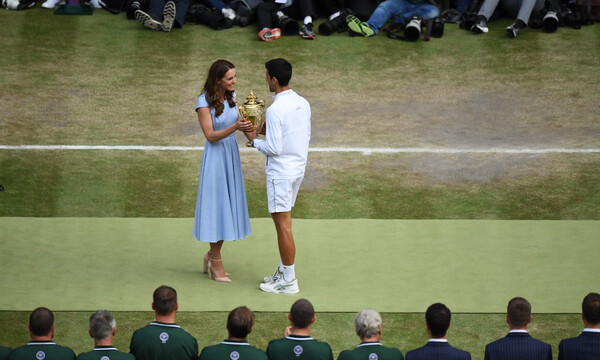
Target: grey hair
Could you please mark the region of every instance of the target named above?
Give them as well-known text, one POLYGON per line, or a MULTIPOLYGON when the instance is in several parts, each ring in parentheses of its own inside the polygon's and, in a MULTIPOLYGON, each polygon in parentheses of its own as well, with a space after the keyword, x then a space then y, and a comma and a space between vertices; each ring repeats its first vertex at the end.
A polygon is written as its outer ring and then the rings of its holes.
POLYGON ((376 311, 372 309, 365 309, 357 313, 355 320, 355 326, 356 334, 361 338, 368 338, 372 337, 376 335, 380 332, 379 326, 381 325, 382 321, 380 314, 376 311))
POLYGON ((99 310, 90 317, 89 323, 89 327, 91 334, 95 340, 100 340, 105 339, 111 336, 113 330, 116 326, 116 321, 111 313, 107 310, 99 310))

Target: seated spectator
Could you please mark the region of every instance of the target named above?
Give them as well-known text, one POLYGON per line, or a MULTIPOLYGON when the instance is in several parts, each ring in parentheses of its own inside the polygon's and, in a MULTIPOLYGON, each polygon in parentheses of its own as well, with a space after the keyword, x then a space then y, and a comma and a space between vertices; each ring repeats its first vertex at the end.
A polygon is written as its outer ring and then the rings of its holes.
POLYGON ((506 322, 509 324, 509 332, 507 336, 486 345, 485 350, 485 360, 552 360, 552 355, 551 346, 530 336, 527 329, 533 318, 531 314, 531 305, 526 299, 519 297, 515 297, 508 302, 506 322))
POLYGON ((361 310, 356 316, 355 321, 355 330, 361 342, 355 349, 349 350, 343 350, 339 355, 337 360, 366 360, 370 359, 385 360, 404 360, 402 352, 398 349, 383 346, 381 342, 382 330, 382 320, 380 315, 377 311, 370 309, 361 310))
POLYGON ((267 0, 257 6, 258 35, 261 40, 266 41, 270 41, 279 38, 282 34, 287 35, 299 34, 302 38, 310 40, 314 39, 313 24, 313 19, 314 13, 312 0, 267 0), (301 28, 296 21, 303 21, 303 25, 301 28))
POLYGON ((48 308, 41 307, 36 309, 30 314, 28 327, 30 333, 31 341, 27 344, 13 350, 8 357, 9 360, 30 360, 34 359, 53 360, 75 360, 75 354, 70 348, 58 345, 52 341, 55 329, 53 313, 48 308))
POLYGON ((9 356, 12 349, 8 347, 0 346, 0 360, 7 360, 9 356))
POLYGON ((292 306, 288 315, 291 325, 286 328, 284 332, 284 338, 273 340, 269 342, 266 352, 269 360, 300 360, 304 359, 309 360, 333 360, 332 350, 329 344, 313 339, 310 334, 310 327, 316 320, 314 309, 311 303, 305 299, 298 299, 292 306))
POLYGON ((406 352, 406 360, 428 360, 433 359, 456 360, 470 360, 471 356, 469 352, 455 348, 449 345, 446 334, 450 325, 451 315, 450 310, 444 304, 438 303, 430 305, 426 312, 426 321, 428 333, 430 338, 426 345, 420 348, 406 352))
POLYGON ((227 323, 228 338, 219 344, 208 346, 202 349, 200 356, 200 360, 267 360, 266 354, 261 350, 251 345, 247 341, 247 336, 251 333, 254 323, 254 314, 249 308, 242 306, 234 309, 228 314, 227 323))
POLYGON ((148 325, 134 332, 130 344, 130 353, 134 355, 137 360, 196 360, 198 357, 198 346, 195 338, 176 324, 176 312, 178 309, 177 294, 175 290, 171 287, 163 285, 154 290, 152 308, 155 313, 155 320, 148 325))
POLYGON ((132 354, 123 352, 117 350, 113 343, 113 339, 116 333, 116 322, 111 313, 107 310, 99 310, 92 315, 89 320, 89 328, 88 333, 94 340, 94 349, 88 352, 82 353, 77 357, 77 360, 135 360, 135 358, 132 354))
POLYGON ((140 9, 135 11, 135 17, 138 22, 148 29, 159 31, 170 32, 173 27, 178 28, 182 28, 184 24, 189 4, 189 0, 177 0, 165 2, 167 0, 150 0, 148 12, 146 12, 140 9))
POLYGON ((471 27, 471 31, 477 34, 482 33, 486 33, 489 31, 487 23, 489 22, 498 5, 500 4, 507 15, 516 18, 515 22, 506 28, 506 30, 511 38, 515 38, 521 30, 525 28, 528 21, 533 10, 540 11, 544 8, 545 0, 484 0, 477 14, 475 24, 471 27))
POLYGON ((251 10, 244 6, 242 2, 234 0, 207 0, 208 4, 215 9, 234 24, 243 27, 247 26, 249 22, 251 14, 251 10))
POLYGON ((401 23, 415 15, 424 20, 431 19, 440 15, 439 7, 435 4, 425 2, 421 0, 386 0, 379 4, 366 22, 362 22, 358 17, 351 15, 347 16, 346 21, 349 28, 352 32, 368 37, 377 35, 382 27, 391 19, 393 23, 401 23))
POLYGON ((565 339, 559 342, 558 360, 577 360, 600 359, 600 294, 596 293, 590 293, 583 298, 582 307, 582 319, 584 324, 584 328, 581 334, 575 338, 565 339))

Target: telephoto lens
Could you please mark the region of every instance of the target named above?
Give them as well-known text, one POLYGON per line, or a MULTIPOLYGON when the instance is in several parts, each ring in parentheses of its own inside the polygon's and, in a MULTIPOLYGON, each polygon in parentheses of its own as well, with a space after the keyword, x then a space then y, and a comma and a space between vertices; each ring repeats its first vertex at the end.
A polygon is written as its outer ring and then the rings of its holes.
POLYGON ((327 21, 320 24, 318 28, 319 34, 323 36, 328 36, 335 32, 343 32, 347 30, 346 17, 354 14, 348 9, 344 9, 340 11, 334 16, 327 21))
POLYGON ((409 41, 416 41, 420 37, 421 31, 421 20, 419 16, 414 15, 408 22, 405 28, 404 33, 405 39, 409 41))
POLYGON ((298 35, 300 30, 300 25, 294 20, 290 18, 284 14, 279 10, 276 14, 277 20, 279 27, 282 31, 283 34, 288 35, 298 35))
POLYGON ((545 14, 542 20, 542 27, 546 33, 552 33, 556 31, 559 25, 559 20, 557 15, 555 11, 551 10, 548 10, 545 14))

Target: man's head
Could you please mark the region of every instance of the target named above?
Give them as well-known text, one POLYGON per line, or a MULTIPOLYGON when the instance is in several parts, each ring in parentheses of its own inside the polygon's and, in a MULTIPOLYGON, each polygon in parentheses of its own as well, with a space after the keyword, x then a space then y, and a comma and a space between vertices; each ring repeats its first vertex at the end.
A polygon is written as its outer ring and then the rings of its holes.
POLYGON ((507 308, 507 322, 511 328, 526 328, 528 324, 532 321, 531 306, 529 302, 525 299, 521 297, 515 297, 509 301, 507 308))
POLYGON ((590 293, 583 298, 582 307, 582 316, 586 326, 593 326, 595 327, 600 325, 600 294, 596 293, 590 293))
POLYGON ((34 337, 48 336, 52 337, 54 330, 54 317, 52 312, 48 309, 44 307, 39 307, 31 312, 29 319, 29 328, 31 336, 34 337))
POLYGON ((286 60, 282 58, 279 58, 268 61, 265 65, 266 69, 266 79, 269 85, 269 89, 271 92, 275 92, 277 86, 283 88, 289 86, 289 82, 292 76, 292 65, 286 60))
POLYGON ((105 339, 109 339, 115 335, 116 329, 116 322, 114 318, 111 313, 107 310, 99 310, 90 317, 89 322, 89 333, 96 341, 105 339))
POLYGON ((158 315, 168 315, 172 313, 177 310, 178 305, 177 300, 177 294, 174 288, 164 285, 162 285, 155 290, 153 296, 153 303, 152 307, 158 315))
POLYGON ((426 312, 426 321, 428 329, 432 338, 442 338, 446 336, 446 333, 450 325, 451 315, 451 310, 441 303, 436 303, 429 306, 426 312))
POLYGON ((227 329, 229 333, 229 338, 245 339, 252 329, 254 322, 254 315, 252 311, 245 306, 241 306, 234 309, 229 313, 227 321, 227 329))
POLYGON ((372 309, 365 309, 359 312, 358 312, 355 318, 355 330, 360 339, 364 339, 376 337, 381 335, 381 326, 382 320, 380 314, 376 311, 372 309))
POLYGON ((308 300, 304 299, 300 299, 294 302, 290 310, 289 318, 295 328, 303 329, 309 327, 315 320, 315 314, 314 309, 312 305, 308 300))

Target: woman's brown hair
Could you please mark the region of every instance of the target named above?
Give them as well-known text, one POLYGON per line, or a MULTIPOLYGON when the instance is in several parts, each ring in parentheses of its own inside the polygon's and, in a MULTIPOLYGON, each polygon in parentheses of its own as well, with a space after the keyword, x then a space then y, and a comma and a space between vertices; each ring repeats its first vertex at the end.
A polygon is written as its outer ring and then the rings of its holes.
MULTIPOLYGON (((203 90, 207 94, 205 96, 209 106, 215 109, 216 117, 222 114, 224 110, 224 106, 219 97, 217 82, 223 78, 228 71, 236 67, 230 62, 222 59, 214 62, 210 68, 208 74, 203 90)), ((225 97, 230 107, 234 107, 235 103, 232 91, 227 90, 225 93, 225 97)))

